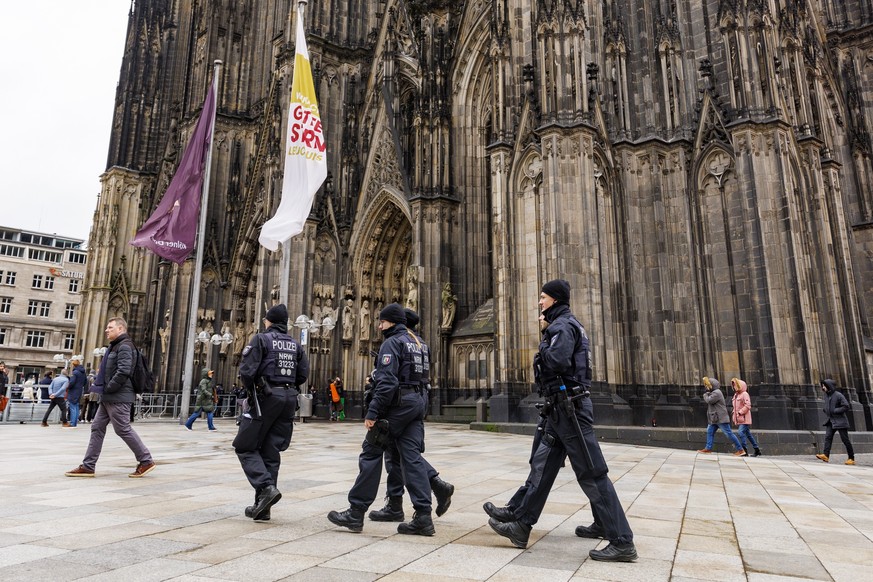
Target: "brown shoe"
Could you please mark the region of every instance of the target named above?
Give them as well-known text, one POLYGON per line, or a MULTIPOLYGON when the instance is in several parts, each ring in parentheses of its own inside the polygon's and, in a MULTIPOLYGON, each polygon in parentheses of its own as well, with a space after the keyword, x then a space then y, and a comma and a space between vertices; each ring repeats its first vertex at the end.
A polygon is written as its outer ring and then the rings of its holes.
POLYGON ((709 454, 713 452, 711 451, 713 450, 704 448, 697 451, 699 453, 709 454))
POLYGON ((854 465, 856 464, 854 459, 849 459, 844 463, 847 465, 854 465))
POLYGON ((129 478, 139 478, 144 476, 155 468, 155 462, 148 462, 146 463, 139 463, 137 467, 133 473, 129 474, 129 478))
POLYGON ((739 457, 743 457, 748 455, 748 454, 745 450, 741 449, 736 451, 735 450, 734 456, 739 457))
POLYGON ((91 469, 87 469, 84 465, 81 465, 76 468, 72 470, 65 473, 65 476, 70 477, 95 477, 95 471, 91 469))
POLYGON ((69 422, 64 422, 62 425, 63 428, 69 428, 71 426, 69 422))
POLYGON ((815 457, 826 463, 830 462, 829 461, 829 456, 824 454, 816 454, 815 457))
POLYGON ((49 426, 47 422, 46 421, 42 421, 41 426, 43 427, 47 427, 49 426))

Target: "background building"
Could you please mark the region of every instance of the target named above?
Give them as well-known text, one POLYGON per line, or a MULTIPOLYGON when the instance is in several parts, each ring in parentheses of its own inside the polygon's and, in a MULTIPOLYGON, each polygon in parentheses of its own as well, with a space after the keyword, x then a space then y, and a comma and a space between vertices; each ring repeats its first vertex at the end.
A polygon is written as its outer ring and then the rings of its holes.
MULTIPOLYGON (((531 360, 538 342, 536 298, 542 281, 559 276, 571 281, 573 308, 592 338, 597 409, 600 423, 702 425, 700 376, 743 377, 755 394, 762 428, 818 428, 819 380, 829 375, 849 389, 857 428, 872 427, 870 380, 873 357, 873 171, 870 134, 873 120, 873 5, 869 2, 778 0, 311 0, 306 13, 309 47, 328 146, 329 175, 303 234, 294 240, 288 311, 318 320, 334 314, 339 326, 310 342, 316 389, 339 373, 350 390, 360 389, 379 341, 375 325, 380 306, 398 300, 418 310, 434 356, 435 412, 489 398, 492 419, 533 419, 531 360)), ((207 347, 200 359, 212 359, 225 386, 233 380, 238 354, 257 327, 280 276, 280 253, 268 253, 256 243, 259 229, 279 202, 297 1, 281 0, 242 3, 142 0, 133 4, 118 89, 109 156, 92 232, 82 329, 87 350, 109 315, 126 315, 135 339, 147 345, 165 390, 178 390, 187 336, 186 319, 193 260, 177 268, 127 244, 163 194, 190 135, 210 81, 213 59, 224 61, 218 105, 198 327, 211 332, 228 329, 237 339, 230 347, 207 347)))
POLYGON ((64 368, 65 362, 52 359, 59 353, 68 360, 74 353, 81 353, 81 343, 76 341, 76 327, 82 295, 84 274, 87 261, 87 253, 83 246, 85 241, 56 235, 19 230, 0 226, 0 361, 5 361, 11 383, 21 383, 30 373, 41 377, 45 371, 64 368))

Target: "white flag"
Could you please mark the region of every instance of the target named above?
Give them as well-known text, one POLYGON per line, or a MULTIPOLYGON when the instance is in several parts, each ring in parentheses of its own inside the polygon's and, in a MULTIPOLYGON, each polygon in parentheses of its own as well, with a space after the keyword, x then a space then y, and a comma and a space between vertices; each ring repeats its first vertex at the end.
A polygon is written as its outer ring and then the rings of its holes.
POLYGON ((314 195, 327 176, 326 145, 317 103, 304 31, 302 5, 298 10, 294 68, 290 100, 283 185, 280 203, 274 216, 263 224, 259 238, 260 244, 273 252, 280 244, 303 231, 304 224, 310 213, 314 195))

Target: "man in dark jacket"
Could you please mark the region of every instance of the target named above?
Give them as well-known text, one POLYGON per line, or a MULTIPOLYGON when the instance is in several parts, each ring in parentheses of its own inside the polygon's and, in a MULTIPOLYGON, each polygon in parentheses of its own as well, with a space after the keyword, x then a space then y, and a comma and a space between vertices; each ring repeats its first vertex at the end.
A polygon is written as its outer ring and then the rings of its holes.
POLYGON ((78 359, 74 359, 69 363, 73 369, 67 389, 67 394, 66 398, 69 406, 69 422, 70 428, 76 428, 79 417, 79 404, 85 387, 87 383, 87 377, 84 368, 78 359))
POLYGON ((854 450, 848 435, 849 423, 846 413, 851 409, 848 401, 843 394, 836 390, 836 382, 831 379, 826 379, 821 382, 822 391, 824 391, 823 408, 826 418, 824 425, 826 430, 823 453, 815 456, 826 463, 828 463, 835 431, 839 433, 848 455, 847 465, 855 465, 854 450))
POLYGON ((608 468, 594 431, 593 406, 590 399, 591 369, 588 335, 570 310, 570 284, 563 280, 554 280, 544 283, 540 297, 542 335, 538 353, 534 359, 534 372, 545 400, 544 410, 549 410, 541 439, 532 459, 524 497, 512 515, 491 515, 489 526, 498 534, 509 539, 515 547, 526 548, 532 527, 538 521, 563 460, 569 457, 577 481, 590 502, 594 524, 576 527, 576 535, 585 538, 604 538, 610 542, 606 548, 590 550, 589 555, 593 560, 630 562, 637 559, 632 532, 615 490, 607 474, 608 468))
POLYGON ((107 426, 111 422, 116 433, 127 445, 135 455, 138 465, 128 477, 139 478, 151 471, 155 466, 150 453, 138 435, 130 426, 130 414, 136 396, 132 382, 132 376, 136 362, 135 348, 127 333, 127 324, 124 319, 116 317, 109 320, 105 330, 105 335, 110 344, 101 366, 101 371, 105 371, 105 382, 101 404, 91 426, 90 441, 82 464, 76 468, 65 473, 67 477, 93 477, 95 473, 95 466, 101 452, 107 426))

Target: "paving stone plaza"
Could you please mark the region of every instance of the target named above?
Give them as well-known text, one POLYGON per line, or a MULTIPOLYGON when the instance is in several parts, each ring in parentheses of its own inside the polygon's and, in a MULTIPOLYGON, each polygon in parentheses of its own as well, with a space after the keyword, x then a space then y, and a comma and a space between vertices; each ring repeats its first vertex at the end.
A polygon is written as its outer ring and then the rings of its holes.
MULTIPOLYGON (((254 496, 229 445, 235 430, 232 422, 218 422, 219 432, 210 434, 200 422, 192 433, 170 422, 136 422, 136 426, 159 466, 143 479, 129 479, 136 461, 110 429, 94 480, 65 478, 63 472, 80 464, 89 435, 88 424, 73 430, 29 424, 0 425, 4 445, 0 467, 0 569, 1 580, 101 580, 124 581, 191 580, 433 581, 492 580, 573 581, 595 580, 636 581, 686 580, 770 582, 801 579, 858 582, 873 579, 873 468, 867 455, 859 456, 859 466, 847 467, 838 443, 830 465, 808 457, 735 458, 730 454, 702 455, 690 451, 611 444, 602 445, 615 485, 634 531, 639 560, 634 564, 593 562, 587 551, 606 542, 576 538, 573 528, 592 521, 587 503, 568 466, 562 471, 526 550, 519 550, 491 531, 481 505, 488 499, 501 506, 526 477, 530 437, 469 431, 465 425, 427 424, 427 458, 456 489, 450 510, 435 521, 435 537, 398 536, 395 524, 367 521, 361 534, 334 527, 325 517, 329 510, 347 508, 346 494, 357 473, 357 458, 363 434, 362 422, 309 422, 296 425, 291 447, 284 455, 279 487, 284 497, 272 510, 272 521, 258 524, 242 515, 254 496)), ((404 508, 410 518, 412 510, 407 498, 404 508)))

